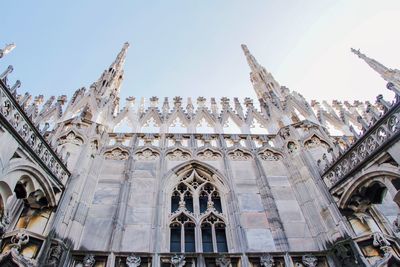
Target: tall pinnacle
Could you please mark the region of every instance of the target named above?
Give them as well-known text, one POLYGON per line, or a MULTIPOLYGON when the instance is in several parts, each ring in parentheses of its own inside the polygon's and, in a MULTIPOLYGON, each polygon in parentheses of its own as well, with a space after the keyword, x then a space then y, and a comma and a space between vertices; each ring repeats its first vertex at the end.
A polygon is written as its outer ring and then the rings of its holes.
POLYGON ((127 52, 127 51, 129 47, 130 46, 128 42, 125 42, 121 50, 117 56, 117 57, 113 63, 111 64, 110 68, 114 68, 117 71, 122 70, 123 65, 124 65, 127 52))
POLYGON ((245 44, 242 44, 241 46, 244 53, 246 57, 246 59, 252 71, 257 71, 263 67, 260 65, 259 64, 255 58, 250 52, 248 48, 245 44))
POLYGON ((120 86, 122 82, 124 73, 123 68, 125 61, 128 47, 129 49, 129 44, 127 41, 123 46, 121 50, 114 61, 110 66, 108 70, 105 70, 95 85, 96 86, 96 90, 99 96, 109 98, 110 96, 113 98, 117 98, 119 94, 120 86))
POLYGON ((274 101, 278 100, 275 98, 283 99, 283 95, 279 84, 274 78, 271 73, 267 72, 265 68, 259 64, 255 58, 250 52, 246 45, 242 44, 241 46, 244 53, 249 66, 251 70, 250 77, 252 83, 257 95, 259 99, 273 99, 274 101))
POLYGON ((393 91, 398 95, 400 95, 400 70, 388 68, 374 59, 370 58, 358 50, 351 48, 351 52, 352 52, 367 63, 370 67, 378 73, 384 80, 388 82, 388 89, 393 91))

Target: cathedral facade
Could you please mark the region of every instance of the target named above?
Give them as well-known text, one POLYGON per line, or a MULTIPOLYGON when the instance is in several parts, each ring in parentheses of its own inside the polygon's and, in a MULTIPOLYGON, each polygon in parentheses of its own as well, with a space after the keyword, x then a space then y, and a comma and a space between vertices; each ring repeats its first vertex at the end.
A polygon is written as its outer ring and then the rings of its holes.
POLYGON ((400 266, 400 121, 400 71, 388 68, 357 50, 351 50, 387 82, 387 90, 394 91, 395 99, 387 100, 378 95, 376 102, 306 101, 302 95, 282 86, 256 60, 244 44, 242 49, 250 69, 250 79, 258 99, 199 98, 193 99, 151 97, 147 100, 128 97, 124 106, 119 95, 124 75, 123 67, 129 44, 125 43, 114 61, 89 88, 79 88, 69 101, 65 95, 46 100, 42 97, 19 93, 21 82, 9 83, 13 67, 9 66, 0 76, 0 233, 1 237, 0 266, 78 266, 91 267, 154 266, 159 267, 208 266, 235 267, 264 266, 318 267, 347 266, 400 266))

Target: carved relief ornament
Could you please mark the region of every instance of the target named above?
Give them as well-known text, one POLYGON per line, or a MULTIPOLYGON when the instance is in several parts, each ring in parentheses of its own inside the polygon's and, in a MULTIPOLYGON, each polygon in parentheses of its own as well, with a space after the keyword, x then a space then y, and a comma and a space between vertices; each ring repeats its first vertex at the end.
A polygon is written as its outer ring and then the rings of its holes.
POLYGON ((189 160, 191 158, 191 154, 183 149, 178 148, 171 151, 166 154, 167 159, 176 161, 183 160, 189 160))
POLYGON ((239 149, 236 149, 228 153, 228 157, 233 160, 248 160, 252 159, 252 155, 249 153, 243 150, 239 149))
POLYGON ((145 149, 138 151, 135 154, 135 159, 138 160, 154 160, 158 158, 159 157, 159 153, 158 152, 154 150, 149 148, 145 148, 145 149))
POLYGON ((110 150, 109 150, 104 153, 105 159, 116 160, 127 160, 129 156, 129 152, 125 150, 118 147, 115 148, 110 150))
POLYGON ((327 148, 330 146, 324 141, 317 136, 315 135, 313 135, 313 136, 304 142, 304 146, 308 149, 320 146, 327 148))
POLYGON ((197 157, 198 157, 203 160, 217 160, 221 158, 222 157, 220 153, 210 148, 206 148, 197 153, 197 157))
POLYGON ((284 157, 279 153, 275 152, 269 149, 266 149, 259 153, 260 158, 265 161, 277 161, 282 159, 284 157))

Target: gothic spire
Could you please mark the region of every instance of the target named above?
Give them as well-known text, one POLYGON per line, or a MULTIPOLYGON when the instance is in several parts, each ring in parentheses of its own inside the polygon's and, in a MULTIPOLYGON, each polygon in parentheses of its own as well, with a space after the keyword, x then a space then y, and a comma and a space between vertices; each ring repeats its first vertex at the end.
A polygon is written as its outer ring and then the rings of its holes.
POLYGON ((351 48, 351 52, 352 52, 367 63, 370 67, 378 73, 384 80, 388 82, 388 89, 393 90, 396 94, 400 95, 400 71, 396 69, 392 69, 388 68, 379 62, 374 59, 370 58, 358 50, 351 48))
POLYGON ((265 68, 259 64, 255 58, 250 52, 246 45, 242 44, 241 46, 243 51, 245 55, 249 66, 251 70, 250 77, 252 83, 257 95, 259 99, 270 99, 278 97, 283 99, 282 91, 281 91, 279 83, 275 80, 271 73, 267 72, 265 68))
POLYGON ((110 68, 114 68, 117 71, 121 71, 125 62, 125 58, 126 58, 127 51, 129 47, 130 46, 128 42, 125 42, 121 50, 117 56, 117 57, 113 63, 111 64, 110 68))
POLYGON ((259 64, 255 58, 250 52, 248 48, 245 44, 242 44, 241 46, 244 53, 246 57, 246 59, 250 68, 252 72, 256 72, 262 69, 263 67, 259 64))
POLYGON ((123 68, 129 44, 127 41, 123 46, 121 50, 114 61, 110 66, 108 70, 105 70, 97 82, 92 86, 95 86, 98 96, 103 97, 111 97, 115 98, 119 96, 119 92, 120 88, 123 78, 124 73, 123 68))

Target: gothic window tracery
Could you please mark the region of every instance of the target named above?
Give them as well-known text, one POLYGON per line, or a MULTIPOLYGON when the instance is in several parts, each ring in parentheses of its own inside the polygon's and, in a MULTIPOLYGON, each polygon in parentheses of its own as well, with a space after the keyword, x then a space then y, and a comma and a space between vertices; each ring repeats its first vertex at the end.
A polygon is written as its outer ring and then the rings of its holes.
POLYGON ((174 187, 170 196, 171 200, 171 218, 169 223, 170 233, 170 252, 194 252, 198 251, 209 252, 227 252, 228 250, 226 235, 226 219, 223 210, 220 192, 210 177, 193 170, 181 178, 178 184, 174 187))

